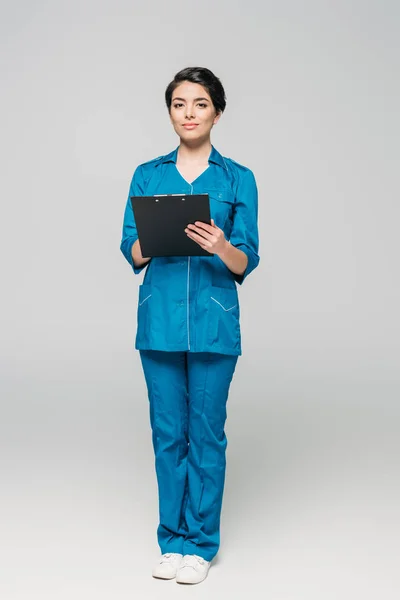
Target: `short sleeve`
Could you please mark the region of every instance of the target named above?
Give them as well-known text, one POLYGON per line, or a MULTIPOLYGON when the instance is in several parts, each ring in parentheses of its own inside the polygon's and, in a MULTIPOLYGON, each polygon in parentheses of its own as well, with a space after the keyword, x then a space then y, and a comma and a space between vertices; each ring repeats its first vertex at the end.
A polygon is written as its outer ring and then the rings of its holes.
POLYGON ((135 274, 139 274, 144 268, 148 266, 148 262, 138 268, 134 263, 131 252, 132 247, 138 237, 134 215, 130 197, 144 194, 144 184, 141 166, 138 166, 133 175, 130 187, 125 209, 122 230, 122 238, 120 246, 121 251, 131 266, 135 274))
POLYGON ((237 248, 243 251, 248 256, 248 263, 245 272, 241 275, 234 274, 235 281, 241 285, 246 277, 258 266, 260 258, 258 254, 259 248, 258 221, 258 192, 255 178, 253 172, 248 168, 242 176, 237 187, 233 217, 233 224, 230 239, 230 243, 237 248))

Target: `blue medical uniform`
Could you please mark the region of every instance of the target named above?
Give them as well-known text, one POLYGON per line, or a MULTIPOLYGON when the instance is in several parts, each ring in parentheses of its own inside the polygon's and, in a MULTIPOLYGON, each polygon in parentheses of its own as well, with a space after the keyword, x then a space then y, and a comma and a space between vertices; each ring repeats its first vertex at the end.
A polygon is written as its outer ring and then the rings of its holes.
POLYGON ((135 348, 139 350, 150 402, 150 418, 158 484, 160 521, 157 532, 161 552, 179 552, 199 555, 209 561, 216 555, 220 542, 220 519, 225 473, 225 453, 227 442, 224 430, 228 392, 241 349, 240 312, 237 287, 259 265, 258 244, 258 194, 254 174, 250 169, 222 155, 212 146, 207 169, 189 184, 176 167, 178 147, 172 152, 139 165, 134 172, 125 209, 120 248, 136 275, 146 268, 143 282, 139 289, 135 348), (138 237, 130 197, 134 195, 153 195, 170 193, 209 193, 211 217, 232 245, 240 249, 247 255, 248 263, 243 275, 234 274, 219 257, 154 257, 142 267, 135 267, 130 250, 138 237))

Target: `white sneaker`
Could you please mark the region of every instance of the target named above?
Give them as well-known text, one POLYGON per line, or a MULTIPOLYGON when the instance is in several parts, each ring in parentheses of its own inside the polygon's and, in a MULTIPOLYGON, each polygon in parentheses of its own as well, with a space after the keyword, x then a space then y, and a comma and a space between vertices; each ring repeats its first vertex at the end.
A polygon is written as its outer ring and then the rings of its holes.
POLYGON ((176 583, 182 583, 193 584, 201 582, 206 578, 211 562, 197 555, 185 555, 182 560, 177 572, 176 579, 176 583))
POLYGON ((158 563, 154 567, 152 572, 152 576, 156 578, 167 579, 172 579, 176 576, 177 570, 182 561, 183 555, 179 553, 164 553, 160 558, 158 563))

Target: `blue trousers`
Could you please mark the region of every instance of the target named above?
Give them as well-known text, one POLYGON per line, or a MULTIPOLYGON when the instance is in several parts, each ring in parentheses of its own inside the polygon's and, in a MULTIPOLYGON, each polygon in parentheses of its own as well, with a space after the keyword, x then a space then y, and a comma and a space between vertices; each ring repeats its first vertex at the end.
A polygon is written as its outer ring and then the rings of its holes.
POLYGON ((220 519, 225 477, 227 439, 224 431, 228 394, 238 357, 208 352, 200 353, 141 350, 140 355, 148 391, 152 437, 159 496, 159 523, 156 536, 162 553, 175 552, 184 554, 196 554, 210 561, 217 553, 220 543, 220 519))

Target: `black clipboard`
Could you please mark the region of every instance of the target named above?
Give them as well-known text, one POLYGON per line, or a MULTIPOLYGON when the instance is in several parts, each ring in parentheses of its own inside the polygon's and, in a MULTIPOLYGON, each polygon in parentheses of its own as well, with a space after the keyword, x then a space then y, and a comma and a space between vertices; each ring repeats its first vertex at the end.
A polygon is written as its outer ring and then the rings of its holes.
POLYGON ((134 196, 130 197, 143 257, 188 256, 213 256, 213 254, 203 249, 193 240, 188 237, 184 231, 188 224, 197 221, 211 224, 209 198, 209 194, 171 194, 148 196, 134 196))

